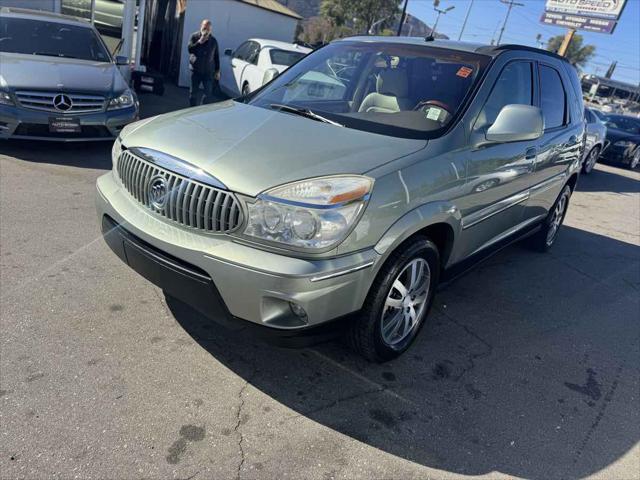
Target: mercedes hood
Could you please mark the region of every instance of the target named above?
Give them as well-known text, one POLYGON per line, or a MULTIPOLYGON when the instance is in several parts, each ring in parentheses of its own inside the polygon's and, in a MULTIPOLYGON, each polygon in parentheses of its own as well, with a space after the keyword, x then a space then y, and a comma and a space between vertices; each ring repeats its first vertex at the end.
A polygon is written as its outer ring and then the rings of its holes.
POLYGON ((119 93, 127 88, 126 82, 115 64, 102 62, 93 62, 75 59, 46 56, 0 52, 0 86, 14 90, 32 90, 62 92, 79 92, 108 94, 112 92, 119 93))
POLYGON ((386 136, 328 124, 283 112, 247 105, 229 100, 216 104, 174 112, 132 124, 123 130, 121 139, 125 148, 144 147, 167 154, 202 169, 218 179, 230 190, 253 197, 269 188, 290 182, 313 177, 340 174, 361 174, 381 165, 424 148, 428 141, 386 136))

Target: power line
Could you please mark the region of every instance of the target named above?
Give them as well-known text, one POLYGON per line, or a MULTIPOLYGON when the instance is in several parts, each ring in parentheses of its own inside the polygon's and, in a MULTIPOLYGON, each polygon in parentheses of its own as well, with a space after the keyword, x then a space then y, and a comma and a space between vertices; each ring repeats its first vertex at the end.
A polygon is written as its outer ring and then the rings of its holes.
POLYGON ((518 3, 513 0, 499 0, 504 4, 508 5, 508 9, 497 41, 497 45, 500 45, 501 40, 511 11, 514 5, 515 6, 525 6, 524 4, 518 3))

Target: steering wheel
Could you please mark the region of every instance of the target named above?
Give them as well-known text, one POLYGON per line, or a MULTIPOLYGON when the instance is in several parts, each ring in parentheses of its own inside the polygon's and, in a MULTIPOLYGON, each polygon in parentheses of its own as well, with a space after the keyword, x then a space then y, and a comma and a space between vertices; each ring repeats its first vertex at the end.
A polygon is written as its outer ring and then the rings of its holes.
POLYGON ((413 110, 416 111, 424 108, 429 105, 433 105, 442 109, 450 116, 452 115, 453 111, 451 107, 447 104, 443 102, 436 100, 428 100, 419 102, 413 110))

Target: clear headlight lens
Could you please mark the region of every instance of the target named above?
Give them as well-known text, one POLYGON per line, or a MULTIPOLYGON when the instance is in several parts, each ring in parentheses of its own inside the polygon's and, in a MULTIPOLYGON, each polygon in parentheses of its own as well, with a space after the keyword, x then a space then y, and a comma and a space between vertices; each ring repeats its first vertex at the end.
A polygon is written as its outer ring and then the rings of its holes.
POLYGON ((13 106, 15 104, 11 96, 8 92, 2 91, 0 91, 0 104, 5 105, 13 106))
POLYGON ((122 145, 120 136, 118 136, 114 142, 112 149, 111 156, 112 154, 112 165, 115 170, 117 163, 117 162, 120 155, 122 151, 122 145))
POLYGON ((633 141, 625 140, 621 140, 614 143, 614 146, 619 147, 627 148, 632 147, 635 145, 633 141))
POLYGON ((130 90, 126 90, 118 96, 110 100, 107 109, 110 110, 125 108, 132 107, 135 103, 135 99, 133 94, 130 90))
POLYGON ((266 240, 280 243, 294 247, 312 249, 322 249, 331 247, 343 240, 354 224, 366 202, 373 183, 372 179, 362 176, 347 176, 323 177, 292 183, 273 189, 258 197, 257 202, 247 204, 249 216, 244 234, 266 240))

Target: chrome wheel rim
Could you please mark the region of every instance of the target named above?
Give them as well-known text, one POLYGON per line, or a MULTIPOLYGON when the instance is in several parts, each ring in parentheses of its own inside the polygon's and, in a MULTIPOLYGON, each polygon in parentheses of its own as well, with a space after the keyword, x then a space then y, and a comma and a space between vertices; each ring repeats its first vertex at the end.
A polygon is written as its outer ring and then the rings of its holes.
POLYGON ((431 280, 431 274, 428 262, 422 258, 416 258, 407 264, 395 279, 386 298, 382 313, 381 326, 382 339, 389 347, 396 347, 410 337, 419 325, 425 313, 431 280))
POLYGON ((589 157, 587 160, 587 166, 586 171, 589 172, 593 169, 597 161, 598 157, 598 151, 599 150, 595 149, 590 152, 589 157))
POLYGON ((554 241, 563 219, 567 203, 568 195, 562 195, 555 207, 553 213, 551 221, 547 235, 547 245, 551 245, 554 241))
POLYGON ((635 153, 631 162, 631 168, 633 169, 637 167, 640 162, 640 146, 637 151, 635 153))

